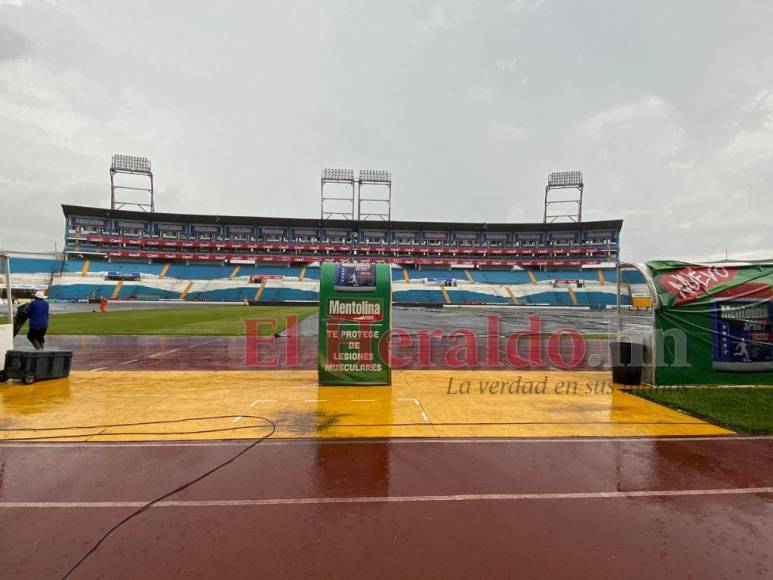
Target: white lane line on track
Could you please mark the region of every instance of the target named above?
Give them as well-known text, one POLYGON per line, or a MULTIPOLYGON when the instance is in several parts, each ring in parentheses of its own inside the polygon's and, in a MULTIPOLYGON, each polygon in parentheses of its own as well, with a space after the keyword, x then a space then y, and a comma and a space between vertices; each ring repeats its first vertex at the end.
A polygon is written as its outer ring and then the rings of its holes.
POLYGON ((425 422, 429 423, 430 421, 428 416, 426 412, 422 410, 421 415, 422 417, 425 422))
POLYGON ((244 417, 241 416, 237 416, 237 417, 233 419, 233 423, 237 423, 239 421, 244 417))
MULTIPOLYGON (((711 496, 732 495, 773 494, 773 487, 746 488, 655 490, 596 492, 539 493, 487 494, 431 495, 409 496, 312 497, 221 500, 167 500, 156 503, 153 507, 230 507, 296 505, 406 503, 438 502, 497 501, 568 500, 615 499, 711 496)), ((114 502, 101 501, 85 502, 0 502, 0 509, 99 508, 132 508, 144 506, 145 502, 124 501, 114 502)))
POLYGON ((94 372, 108 369, 110 367, 100 367, 91 369, 90 370, 89 372, 94 372))
POLYGON ((132 359, 130 360, 124 361, 120 363, 117 364, 122 365, 130 364, 136 362, 141 359, 132 359))

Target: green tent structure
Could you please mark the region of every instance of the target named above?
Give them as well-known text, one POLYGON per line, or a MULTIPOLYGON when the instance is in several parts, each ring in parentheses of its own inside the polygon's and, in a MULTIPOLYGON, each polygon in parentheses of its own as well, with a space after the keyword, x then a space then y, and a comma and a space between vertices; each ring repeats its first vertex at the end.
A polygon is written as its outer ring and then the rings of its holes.
POLYGON ((645 356, 642 383, 654 385, 773 385, 773 261, 697 263, 664 260, 637 264, 619 264, 618 279, 622 268, 634 267, 643 273, 653 298, 654 318, 651 334, 626 335, 621 326, 618 314, 618 330, 621 339, 644 343, 645 356))

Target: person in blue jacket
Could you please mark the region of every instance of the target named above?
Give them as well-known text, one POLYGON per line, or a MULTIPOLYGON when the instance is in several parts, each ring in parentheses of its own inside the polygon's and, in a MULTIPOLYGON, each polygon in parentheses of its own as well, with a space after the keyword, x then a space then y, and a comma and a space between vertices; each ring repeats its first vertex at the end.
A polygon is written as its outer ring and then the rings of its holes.
POLYGON ((28 306, 26 311, 29 322, 29 327, 27 337, 36 350, 42 350, 44 346, 49 317, 49 305, 46 301, 44 292, 39 291, 34 294, 34 299, 28 306))

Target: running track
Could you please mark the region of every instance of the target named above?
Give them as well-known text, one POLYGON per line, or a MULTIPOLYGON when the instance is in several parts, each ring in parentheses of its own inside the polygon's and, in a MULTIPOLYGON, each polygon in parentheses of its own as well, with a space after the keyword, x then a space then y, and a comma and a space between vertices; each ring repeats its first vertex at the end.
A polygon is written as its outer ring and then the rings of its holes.
MULTIPOLYGON (((73 576, 77 578, 137 578, 328 577, 459 578, 482 577, 556 578, 770 578, 773 571, 773 438, 730 437, 705 439, 504 440, 264 441, 232 464, 121 527, 73 576)), ((199 475, 238 451, 245 442, 210 443, 0 444, 0 568, 5 578, 59 578, 107 529, 143 503, 199 475)))

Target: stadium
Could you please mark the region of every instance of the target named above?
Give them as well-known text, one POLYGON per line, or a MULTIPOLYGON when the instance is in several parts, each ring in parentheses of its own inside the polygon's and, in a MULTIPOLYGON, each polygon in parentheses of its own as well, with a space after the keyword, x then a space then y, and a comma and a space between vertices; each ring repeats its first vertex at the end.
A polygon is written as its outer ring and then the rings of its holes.
MULTIPOLYGON (((463 557, 445 557, 470 529, 492 541, 506 534, 555 533, 578 526, 576 509, 622 562, 638 561, 628 548, 631 531, 654 543, 660 536, 647 525, 652 509, 662 509, 677 528, 739 532, 733 523, 705 514, 697 525, 688 501, 725 502, 731 506, 773 493, 773 482, 757 468, 770 460, 767 409, 773 359, 771 344, 772 263, 688 264, 671 260, 632 265, 621 260, 622 220, 583 221, 584 183, 581 171, 553 172, 546 179, 543 220, 531 223, 406 221, 391 219, 392 179, 389 171, 322 170, 319 218, 156 212, 153 175, 148 159, 116 154, 110 168, 110 208, 62 204, 62 252, 0 251, 9 323, 1 327, 5 362, 0 390, 0 453, 13 475, 0 505, 4 529, 15 529, 15 552, 42 540, 57 548, 48 559, 0 553, 1 565, 24 576, 113 575, 128 553, 133 563, 124 576, 218 576, 222 570, 305 578, 321 564, 335 576, 365 575, 374 562, 387 576, 404 577, 398 562, 407 557, 416 577, 456 577, 462 561, 497 575, 517 565, 516 556, 487 554, 476 548, 463 557), (45 348, 30 351, 15 326, 22 307, 48 300, 52 314, 45 348), (385 549, 366 561, 319 548, 340 541, 368 552, 377 544, 385 549), (83 543, 75 557, 57 537, 61 532, 83 543), (719 459, 722 470, 685 469, 719 459), (397 545, 389 542, 409 531, 417 539, 397 545), (36 476, 54 461, 61 468, 36 476), (297 558, 298 542, 311 548, 297 558), (167 554, 186 554, 173 564, 167 554), (166 525, 176 533, 157 535, 166 525)), ((565 542, 567 578, 582 566, 584 550, 565 542)), ((668 553, 664 577, 678 569, 682 551, 668 553)), ((591 574, 603 574, 607 564, 594 559, 591 574)))
POLYGON ((564 2, 537 0, 397 2, 200 1, 130 2, 0 0, 0 240, 0 580, 275 579, 494 580, 712 580, 773 578, 773 146, 772 2, 564 2))

